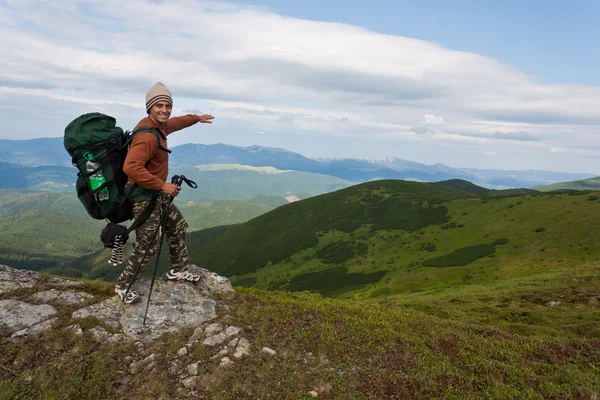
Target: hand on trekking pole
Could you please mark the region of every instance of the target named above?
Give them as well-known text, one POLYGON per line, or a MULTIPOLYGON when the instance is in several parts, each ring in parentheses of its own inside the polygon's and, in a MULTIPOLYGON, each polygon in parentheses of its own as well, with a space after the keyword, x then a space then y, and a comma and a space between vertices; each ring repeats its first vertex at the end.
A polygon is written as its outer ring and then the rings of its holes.
POLYGON ((209 114, 204 114, 202 115, 196 115, 197 119, 198 117, 198 122, 203 123, 207 123, 211 124, 212 122, 211 120, 215 117, 209 114))
POLYGON ((166 194, 172 197, 176 197, 179 193, 181 189, 181 186, 176 185, 172 183, 167 183, 165 182, 162 187, 161 191, 166 194))

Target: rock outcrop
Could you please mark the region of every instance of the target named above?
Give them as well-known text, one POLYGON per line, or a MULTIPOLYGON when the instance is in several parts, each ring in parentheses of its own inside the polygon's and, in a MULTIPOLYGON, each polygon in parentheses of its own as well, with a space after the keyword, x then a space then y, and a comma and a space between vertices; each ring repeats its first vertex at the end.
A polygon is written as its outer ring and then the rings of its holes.
MULTIPOLYGON (((65 288, 85 286, 83 282, 66 280, 57 278, 46 279, 37 272, 14 269, 0 264, 0 294, 6 294, 21 289, 45 288, 28 297, 28 301, 10 299, 0 300, 0 330, 14 338, 38 333, 51 327, 51 322, 57 312, 56 305, 85 306, 72 312, 73 326, 80 330, 79 320, 91 317, 105 325, 94 327, 93 334, 103 340, 113 340, 128 339, 145 343, 152 341, 166 333, 174 333, 186 328, 195 328, 206 322, 216 318, 216 304, 215 295, 233 295, 235 291, 227 279, 205 269, 193 266, 189 268, 201 276, 201 280, 195 284, 190 282, 171 282, 157 277, 154 286, 149 304, 147 304, 150 282, 144 282, 133 286, 141 295, 142 302, 131 305, 123 304, 116 296, 94 303, 94 296, 88 293, 65 288), (109 334, 105 327, 118 333, 109 334), (61 288, 46 288, 49 286, 56 286, 61 288)), ((228 328, 212 339, 217 345, 234 336, 239 330, 228 328)))

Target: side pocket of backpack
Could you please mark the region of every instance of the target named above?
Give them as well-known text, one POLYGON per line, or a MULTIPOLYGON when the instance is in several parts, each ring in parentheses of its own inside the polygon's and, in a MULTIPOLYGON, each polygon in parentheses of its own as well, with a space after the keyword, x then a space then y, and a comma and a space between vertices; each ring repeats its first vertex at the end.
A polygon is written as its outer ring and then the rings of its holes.
POLYGON ((76 189, 77 195, 79 199, 84 206, 86 210, 90 216, 96 219, 104 219, 100 209, 95 200, 94 195, 86 180, 84 176, 80 175, 76 182, 76 189))

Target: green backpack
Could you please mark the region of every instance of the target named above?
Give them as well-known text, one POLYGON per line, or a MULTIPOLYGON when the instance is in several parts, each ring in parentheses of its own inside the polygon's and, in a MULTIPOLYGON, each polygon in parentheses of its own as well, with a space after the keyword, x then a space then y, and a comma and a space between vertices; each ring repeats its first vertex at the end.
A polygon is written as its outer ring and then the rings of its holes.
MULTIPOLYGON (((65 127, 64 147, 72 158, 72 163, 79 170, 76 185, 77 196, 84 206, 89 215, 96 219, 105 219, 112 223, 117 224, 132 219, 133 203, 153 196, 155 191, 134 185, 126 187, 128 178, 123 171, 123 166, 130 144, 136 135, 143 132, 149 132, 155 134, 161 150, 171 152, 160 145, 160 138, 161 132, 154 128, 148 127, 141 127, 133 132, 125 131, 116 125, 116 118, 100 113, 90 113, 79 116, 65 127)), ((138 225, 143 222, 136 220, 134 224, 138 225)))

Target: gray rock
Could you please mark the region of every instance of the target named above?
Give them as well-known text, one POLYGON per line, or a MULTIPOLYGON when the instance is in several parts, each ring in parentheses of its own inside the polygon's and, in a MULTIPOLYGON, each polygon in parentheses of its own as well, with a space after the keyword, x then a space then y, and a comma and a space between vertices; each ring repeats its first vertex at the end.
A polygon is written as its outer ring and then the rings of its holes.
POLYGON ((52 318, 30 327, 16 332, 11 335, 11 338, 17 338, 30 336, 39 334, 40 333, 51 328, 53 323, 58 320, 56 318, 52 318))
POLYGON ((208 337, 204 340, 202 344, 213 347, 221 344, 235 336, 241 331, 238 327, 230 326, 224 331, 212 336, 208 337))
POLYGON ((225 357, 221 359, 220 363, 220 367, 225 367, 232 364, 234 362, 230 359, 231 358, 225 357))
POLYGON ((183 347, 179 349, 177 353, 180 356, 184 356, 188 354, 188 350, 187 347, 183 347))
POLYGON ((196 376, 198 373, 198 369, 199 363, 197 362, 190 364, 187 367, 187 371, 188 375, 192 376, 196 376))
POLYGON ((44 282, 44 278, 39 273, 32 271, 15 269, 4 265, 0 265, 0 294, 7 293, 18 289, 35 287, 34 286, 44 282))
POLYGON ((130 370, 132 374, 136 374, 140 372, 143 368, 156 362, 157 356, 156 354, 152 354, 142 360, 137 362, 133 362, 130 366, 130 370))
POLYGON ((62 291, 55 289, 50 290, 36 293, 33 297, 33 302, 37 304, 46 304, 51 303, 65 305, 81 304, 86 302, 88 300, 96 298, 92 295, 84 292, 62 291))
POLYGON ((100 341, 104 341, 108 339, 110 337, 110 333, 105 329, 103 327, 98 326, 91 328, 89 331, 96 339, 100 341))
POLYGON ((192 388, 196 383, 199 378, 198 376, 192 376, 182 380, 182 382, 183 386, 189 389, 190 388, 192 388))
POLYGON ((200 339, 204 337, 204 330, 202 326, 195 328, 193 335, 188 339, 188 344, 191 344, 200 339))
POLYGON ((80 325, 79 324, 75 324, 68 327, 74 334, 78 335, 82 335, 83 333, 83 331, 80 325))
POLYGON ((233 357, 237 359, 250 355, 250 345, 249 341, 245 338, 241 338, 238 344, 234 353, 233 357))
POLYGON ((276 351, 267 347, 263 347, 261 350, 261 352, 266 354, 272 356, 276 355, 277 353, 276 351))
POLYGON ((204 296, 201 289, 188 282, 169 282, 161 280, 156 280, 149 307, 145 327, 143 321, 147 299, 143 294, 148 292, 150 283, 146 282, 137 285, 133 288, 142 295, 142 301, 136 304, 126 305, 114 297, 74 312, 72 318, 97 317, 112 327, 121 328, 126 335, 136 340, 146 343, 156 339, 166 333, 174 333, 186 328, 197 327, 205 322, 216 318, 215 301, 204 296))
POLYGON ((234 294, 236 293, 228 279, 204 268, 197 267, 191 263, 188 267, 190 271, 200 275, 201 279, 197 284, 198 289, 204 292, 208 295, 221 294, 234 294))
POLYGON ((112 344, 121 343, 130 339, 123 334, 119 333, 120 334, 114 334, 109 337, 106 341, 108 344, 112 344))
POLYGON ((239 341, 239 338, 233 338, 227 345, 227 347, 231 348, 235 348, 237 345, 239 341))
POLYGON ((34 305, 24 302, 16 300, 2 300, 0 303, 0 331, 4 331, 9 334, 31 327, 49 319, 58 312, 52 305, 34 305))
POLYGON ((222 325, 218 323, 214 323, 209 325, 205 328, 204 332, 206 336, 211 336, 222 331, 223 329, 222 325))

